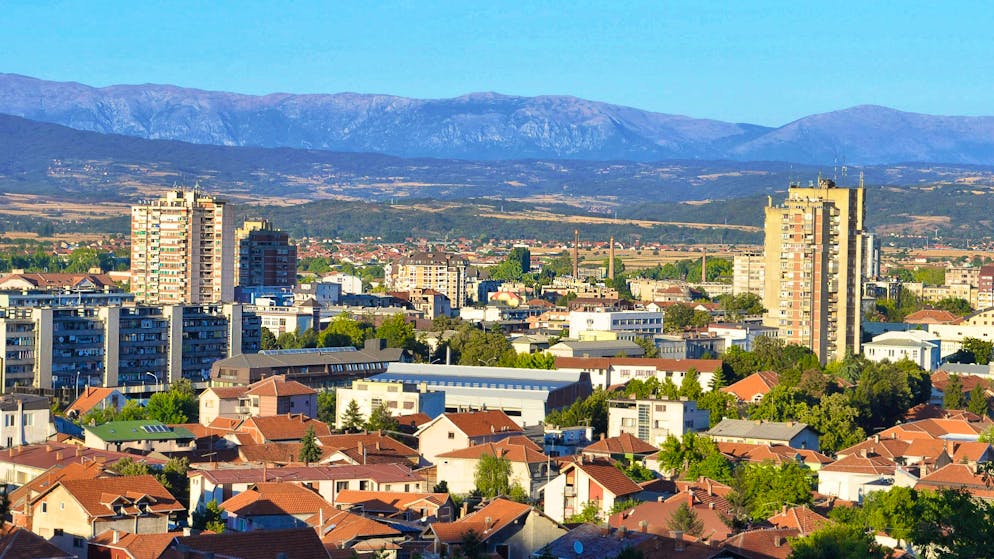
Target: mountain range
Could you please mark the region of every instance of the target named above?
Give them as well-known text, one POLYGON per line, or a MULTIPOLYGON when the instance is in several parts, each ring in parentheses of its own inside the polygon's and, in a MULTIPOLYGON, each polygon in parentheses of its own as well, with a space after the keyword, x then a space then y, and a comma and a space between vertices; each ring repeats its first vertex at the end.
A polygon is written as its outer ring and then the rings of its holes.
POLYGON ((426 157, 485 161, 527 159, 558 159, 649 162, 674 159, 693 160, 774 161, 819 165, 885 165, 905 162, 994 165, 994 117, 933 116, 868 105, 808 116, 776 128, 658 113, 566 96, 521 97, 489 93, 475 93, 454 98, 426 100, 384 95, 350 93, 301 95, 278 93, 261 96, 199 90, 166 85, 120 85, 98 88, 76 83, 46 81, 13 74, 0 74, 0 112, 86 131, 201 144, 376 153, 405 157, 426 157))

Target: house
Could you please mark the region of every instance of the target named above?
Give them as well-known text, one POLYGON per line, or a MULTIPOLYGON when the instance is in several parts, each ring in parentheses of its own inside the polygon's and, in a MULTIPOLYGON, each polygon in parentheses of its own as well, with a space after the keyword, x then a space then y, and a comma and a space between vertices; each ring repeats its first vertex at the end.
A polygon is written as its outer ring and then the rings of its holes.
POLYGON ((433 522, 437 521, 448 522, 455 519, 456 509, 449 493, 395 492, 346 490, 338 493, 336 497, 336 505, 341 508, 364 514, 387 518, 411 521, 433 522))
POLYGON ((344 510, 334 510, 331 514, 323 519, 321 524, 318 528, 322 542, 332 556, 340 556, 339 552, 346 551, 351 556, 357 556, 361 552, 396 550, 405 539, 403 533, 396 528, 363 515, 344 510))
POLYGON ((32 506, 36 499, 50 488, 62 480, 91 479, 102 477, 111 477, 106 472, 103 463, 92 461, 57 465, 9 493, 9 508, 13 523, 28 530, 32 529, 32 506))
POLYGON ((354 380, 350 388, 340 388, 336 390, 336 428, 344 429, 344 416, 351 402, 355 402, 362 417, 369 418, 374 409, 385 406, 392 416, 424 413, 433 419, 444 412, 446 394, 440 390, 429 390, 427 383, 413 383, 367 380, 354 380))
POLYGON ((994 500, 994 490, 984 474, 978 472, 975 467, 966 464, 952 463, 920 478, 915 485, 915 489, 927 489, 934 490, 963 488, 970 492, 973 496, 989 501, 994 500))
POLYGON ((225 417, 243 419, 255 416, 271 416, 295 413, 313 417, 317 417, 317 391, 296 381, 286 379, 286 375, 278 375, 262 379, 246 387, 209 387, 199 395, 199 420, 201 424, 208 425, 217 417, 225 417))
POLYGON ((283 415, 251 417, 240 423, 235 430, 235 434, 246 435, 257 444, 280 442, 299 442, 312 427, 317 437, 329 436, 331 432, 328 425, 316 419, 300 414, 287 414, 283 415))
POLYGON ((46 539, 64 551, 77 555, 82 559, 87 559, 87 540, 94 535, 110 530, 127 531, 138 534, 168 532, 169 516, 184 512, 183 506, 151 475, 63 480, 50 487, 31 503, 32 531, 46 539))
POLYGON ((687 432, 699 432, 707 430, 710 424, 710 412, 705 409, 698 409, 695 401, 686 400, 637 399, 633 396, 625 399, 608 401, 608 436, 617 437, 624 433, 629 433, 651 444, 660 445, 671 435, 678 438, 687 432))
POLYGON ((7 559, 75 559, 75 556, 60 549, 29 530, 4 521, 0 527, 0 558, 7 559))
POLYGON ((728 386, 719 389, 723 392, 733 394, 740 403, 754 403, 758 402, 774 387, 779 383, 779 375, 773 371, 761 371, 752 374, 728 386))
POLYGON ((620 460, 630 462, 640 462, 647 458, 658 454, 659 449, 652 445, 627 432, 623 432, 617 435, 605 438, 602 434, 601 439, 585 447, 581 453, 587 456, 596 459, 620 460))
POLYGON ((724 497, 732 491, 729 487, 706 480, 704 483, 695 483, 667 499, 640 503, 634 507, 611 515, 607 523, 612 527, 666 536, 671 534, 669 523, 675 512, 683 505, 688 506, 697 516, 703 524, 703 530, 698 538, 702 540, 715 541, 722 541, 732 534, 733 530, 727 525, 727 519, 731 517, 731 506, 724 497))
POLYGON ((136 534, 118 530, 111 529, 97 535, 88 542, 88 559, 157 559, 167 550, 177 537, 177 533, 136 534))
POLYGON ((776 528, 774 529, 758 529, 741 532, 722 542, 718 552, 712 555, 710 559, 787 559, 792 552, 790 541, 801 534, 798 530, 790 528, 776 528))
MULTIPOLYGON (((45 444, 28 445, 10 448, 0 454, 0 481, 21 485, 25 484, 54 467, 77 463, 97 461, 109 466, 124 458, 134 458, 133 455, 118 452, 99 450, 76 445, 57 442, 49 442, 45 444)), ((166 461, 158 458, 146 457, 142 461, 152 466, 163 466, 166 461)))
MULTIPOLYGON (((577 526, 567 533, 532 555, 532 559, 538 559, 542 557, 551 557, 555 559, 613 559, 629 548, 636 548, 647 543, 655 545, 654 536, 635 530, 606 530, 594 524, 585 523, 577 526)), ((706 559, 707 555, 689 557, 686 559, 706 559)))
POLYGON ((869 492, 889 489, 893 485, 897 465, 894 461, 884 457, 865 453, 851 455, 822 467, 818 474, 818 493, 860 503, 869 492))
POLYGON ((489 442, 496 442, 507 437, 524 434, 523 430, 504 411, 494 410, 484 410, 458 413, 446 413, 421 426, 414 436, 418 437, 420 454, 430 463, 436 463, 439 454, 489 442))
POLYGON ((129 399, 115 387, 98 387, 86 386, 83 391, 79 396, 70 406, 66 408, 65 412, 68 417, 75 418, 84 415, 94 409, 113 409, 119 412, 124 407, 129 399))
POLYGON ((930 403, 939 406, 943 405, 945 395, 948 389, 953 376, 958 377, 960 384, 960 388, 964 401, 968 402, 974 389, 979 385, 985 398, 989 398, 992 396, 991 383, 992 379, 983 377, 976 375, 956 375, 941 371, 931 374, 932 388, 930 398, 930 403))
POLYGON ((642 491, 642 487, 630 479, 611 462, 603 460, 586 461, 581 454, 579 461, 566 464, 561 469, 559 475, 551 480, 544 488, 544 511, 547 516, 561 522, 581 512, 588 503, 594 503, 600 512, 600 518, 607 518, 616 501, 631 498, 642 491))
POLYGON ((273 530, 303 527, 313 524, 308 520, 314 517, 328 518, 335 509, 315 491, 304 486, 292 483, 267 482, 255 484, 221 503, 227 528, 234 531, 273 530))
POLYGON ((778 528, 793 529, 797 530, 801 536, 805 536, 821 528, 830 522, 828 518, 810 509, 807 505, 797 506, 788 508, 785 504, 780 512, 768 518, 768 522, 778 528))
POLYGON ((329 559, 329 554, 317 533, 312 527, 283 530, 262 530, 246 532, 226 532, 219 534, 204 533, 196 536, 186 536, 176 537, 170 549, 160 559, 198 559, 236 557, 240 559, 273 559, 279 556, 285 559, 329 559))
POLYGON ((873 337, 872 341, 862 344, 862 351, 864 356, 871 361, 878 362, 886 361, 894 362, 907 359, 927 371, 933 371, 938 367, 941 361, 941 346, 939 337, 922 330, 910 330, 908 331, 891 331, 873 337))
POLYGON ((55 431, 50 419, 51 413, 49 399, 43 396, 15 393, 0 395, 0 415, 2 415, 2 426, 0 432, 0 439, 7 448, 18 446, 45 442, 55 431))
POLYGON ((195 437, 187 428, 168 426, 158 421, 150 420, 134 420, 130 421, 114 421, 95 426, 85 425, 85 446, 101 450, 111 450, 119 452, 128 450, 143 453, 157 452, 162 454, 187 453, 195 450, 195 437))
POLYGON ((434 552, 456 557, 467 533, 473 532, 480 540, 482 555, 498 555, 505 559, 526 559, 533 553, 541 549, 566 533, 566 529, 558 523, 534 509, 530 505, 518 503, 501 498, 497 498, 478 510, 454 522, 435 522, 429 526, 430 535, 435 541, 434 552))
POLYGON ((632 380, 646 380, 653 377, 661 382, 669 380, 679 386, 690 370, 695 371, 702 390, 709 390, 715 374, 722 369, 722 361, 717 359, 675 359, 624 357, 556 357, 556 369, 563 371, 589 372, 592 385, 596 387, 607 388, 613 385, 626 383, 632 380))
POLYGON ((805 424, 798 422, 776 422, 760 420, 754 421, 725 418, 707 433, 717 442, 741 442, 755 444, 781 444, 800 449, 819 450, 818 434, 805 424))
POLYGON ((717 446, 719 451, 736 462, 760 464, 767 462, 780 465, 793 462, 804 465, 817 472, 822 466, 834 462, 831 458, 814 450, 794 448, 783 444, 759 444, 719 442, 717 446))
POLYGON ((346 463, 358 465, 367 464, 390 463, 403 464, 414 467, 422 465, 421 457, 418 451, 380 432, 363 432, 358 433, 330 435, 318 437, 318 442, 321 446, 323 451, 322 463, 346 463))
POLYGON ((924 309, 909 314, 905 316, 903 322, 907 324, 926 325, 936 324, 951 325, 958 324, 964 319, 946 310, 930 309, 924 309))
POLYGON ((537 445, 512 444, 507 438, 495 443, 485 443, 443 453, 436 456, 437 480, 446 482, 450 492, 458 494, 468 493, 476 489, 475 476, 477 467, 484 456, 498 457, 508 460, 511 465, 511 475, 509 485, 518 484, 531 494, 541 485, 547 482, 552 474, 551 467, 551 458, 541 452, 537 445))

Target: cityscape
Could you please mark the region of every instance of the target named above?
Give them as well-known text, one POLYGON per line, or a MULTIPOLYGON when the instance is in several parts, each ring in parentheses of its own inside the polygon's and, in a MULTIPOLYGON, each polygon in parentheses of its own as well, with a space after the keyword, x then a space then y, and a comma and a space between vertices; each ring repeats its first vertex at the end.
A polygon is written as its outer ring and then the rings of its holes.
MULTIPOLYGON (((947 44, 922 27, 984 29, 961 9, 856 7, 862 19, 819 44, 798 46, 773 32, 803 16, 776 3, 554 8, 548 5, 248 5, 148 6, 143 13, 103 6, 12 6, 9 53, 0 55, 0 249, 0 559, 665 559, 994 558, 994 140, 984 89, 918 80, 906 60, 941 74, 949 57, 994 54, 986 43, 947 44), (781 66, 812 80, 807 62, 822 55, 827 77, 849 65, 867 78, 845 91, 782 90, 781 66), (26 30, 44 17, 52 24, 35 37, 26 30), (850 46, 858 36, 873 58, 850 46)), ((836 8, 810 6, 825 18, 836 8)))

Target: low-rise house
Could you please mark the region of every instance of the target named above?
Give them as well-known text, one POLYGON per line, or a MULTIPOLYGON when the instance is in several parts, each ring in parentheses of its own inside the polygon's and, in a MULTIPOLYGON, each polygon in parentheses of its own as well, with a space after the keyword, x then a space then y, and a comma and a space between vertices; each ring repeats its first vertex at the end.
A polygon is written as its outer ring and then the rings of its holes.
POLYGON ((317 391, 298 382, 286 379, 285 375, 264 378, 246 387, 235 386, 229 387, 209 387, 199 395, 199 420, 201 424, 208 425, 217 417, 244 419, 255 416, 269 416, 291 414, 300 414, 310 417, 317 417, 317 391))
POLYGON ((699 432, 707 430, 710 424, 710 411, 697 408, 696 402, 691 400, 677 400, 639 399, 631 398, 608 401, 608 435, 616 438, 625 432, 651 444, 660 445, 671 435, 680 438, 685 432, 699 432))
POLYGON ((177 537, 177 533, 137 534, 116 530, 107 530, 91 539, 88 544, 88 559, 158 559, 167 550, 177 537))
POLYGON ((972 392, 978 385, 984 398, 990 398, 994 393, 991 389, 991 379, 975 375, 955 375, 940 371, 931 375, 932 386, 930 398, 930 403, 938 406, 942 406, 944 401, 945 395, 949 388, 953 376, 959 377, 960 385, 960 390, 965 401, 968 402, 972 396, 972 392))
POLYGON ((990 501, 994 499, 994 491, 985 475, 978 472, 976 468, 967 464, 951 463, 939 469, 920 478, 915 485, 915 489, 941 490, 946 489, 964 489, 970 492, 973 496, 990 501))
POLYGON ((547 482, 553 474, 551 470, 551 458, 532 446, 509 443, 508 438, 495 443, 485 443, 443 453, 436 456, 437 480, 446 482, 450 492, 458 494, 468 493, 476 489, 475 474, 481 459, 485 456, 507 459, 511 465, 510 485, 518 484, 531 494, 541 485, 547 482))
POLYGON ((831 458, 817 451, 790 447, 782 444, 757 444, 720 442, 716 444, 720 452, 737 462, 760 464, 764 463, 785 464, 793 462, 804 465, 817 472, 822 466, 834 462, 831 458))
POLYGON ((0 426, 0 439, 7 448, 23 445, 45 442, 55 431, 51 421, 50 401, 47 397, 26 394, 12 393, 0 395, 0 415, 2 419, 0 426))
POLYGON ((818 434, 805 424, 798 422, 782 422, 742 420, 725 418, 707 433, 717 442, 739 442, 755 444, 780 444, 800 449, 819 450, 818 434))
POLYGON ((831 521, 828 518, 810 509, 807 505, 797 506, 789 508, 784 505, 783 509, 778 513, 768 518, 768 522, 778 528, 796 529, 801 536, 805 536, 823 527, 831 521))
MULTIPOLYGON (((655 539, 652 535, 643 533, 637 530, 606 530, 594 524, 586 523, 577 526, 536 553, 532 554, 532 559, 538 559, 542 557, 550 557, 558 559, 613 559, 628 549, 637 548, 645 544, 651 544, 655 549, 655 539)), ((687 556, 687 559, 706 559, 707 555, 687 556)), ((652 555, 643 555, 648 558, 652 555)), ((668 549, 674 549, 671 545, 668 549)))
POLYGON ((448 522, 455 519, 456 510, 449 493, 395 492, 346 490, 339 492, 336 498, 336 506, 359 513, 392 519, 399 519, 409 521, 436 522, 434 521, 448 522))
POLYGON ((644 532, 665 536, 671 534, 670 521, 675 513, 683 504, 691 509, 702 523, 702 532, 696 537, 702 540, 715 541, 722 541, 734 532, 727 523, 731 515, 731 507, 725 497, 731 489, 726 486, 707 483, 700 484, 694 483, 666 500, 645 502, 634 507, 611 515, 608 521, 609 525, 616 528, 624 528, 633 532, 644 532))
POLYGON ((130 421, 114 421, 95 426, 84 426, 85 434, 85 445, 90 448, 117 451, 136 451, 140 453, 158 452, 162 454, 187 453, 195 450, 195 435, 186 428, 169 426, 155 420, 134 420, 130 421))
POLYGON ((316 492, 304 486, 291 483, 268 482, 255 484, 221 503, 227 528, 234 531, 273 530, 303 527, 315 524, 309 520, 315 517, 324 519, 331 516, 335 509, 316 492))
POLYGON ((430 525, 430 534, 436 542, 434 552, 450 556, 458 554, 467 534, 473 531, 479 539, 483 555, 497 555, 506 559, 524 559, 565 534, 567 530, 557 522, 542 514, 529 505, 498 498, 478 510, 454 522, 436 522, 430 525))
POLYGON ((7 559, 76 559, 75 555, 65 552, 29 530, 14 525, 8 522, 4 522, 0 528, 0 558, 7 559))
MULTIPOLYGON (((133 455, 118 452, 99 450, 72 444, 50 442, 45 444, 28 445, 10 448, 0 453, 0 480, 18 485, 23 485, 54 467, 77 463, 98 461, 109 467, 124 458, 133 459, 133 455)), ((166 461, 158 458, 146 457, 141 460, 147 464, 161 467, 166 461)))
POLYGON ((903 322, 907 324, 925 325, 938 324, 950 325, 953 324, 958 324, 964 319, 946 310, 930 309, 924 309, 909 314, 904 317, 903 322))
POLYGON ((236 434, 245 435, 257 444, 280 442, 299 442, 312 427, 317 437, 325 437, 331 435, 331 431, 327 424, 302 414, 287 414, 262 417, 251 417, 241 422, 234 430, 236 434))
POLYGON ((124 407, 129 399, 115 387, 98 387, 86 386, 83 391, 79 396, 65 411, 66 415, 71 418, 77 418, 95 409, 112 409, 119 412, 124 407))
POLYGON ((318 441, 323 451, 322 463, 346 463, 358 465, 382 463, 391 463, 404 464, 415 467, 421 465, 421 457, 418 451, 380 432, 363 432, 359 433, 331 435, 319 437, 318 441))
POLYGON ((754 403, 758 402, 774 387, 779 383, 779 375, 773 371, 761 371, 752 374, 728 386, 719 389, 723 392, 733 394, 739 402, 748 403, 754 403))
POLYGON ((316 531, 311 527, 285 530, 262 530, 246 532, 225 532, 220 534, 206 533, 195 536, 186 536, 176 537, 170 549, 171 555, 163 555, 161 559, 178 559, 183 558, 196 559, 236 557, 240 559, 272 559, 280 556, 285 559, 329 559, 329 554, 316 531))
POLYGON ((602 519, 607 517, 616 501, 632 498, 644 489, 630 479, 611 462, 602 460, 588 461, 581 456, 580 461, 568 463, 561 468, 560 474, 551 480, 544 488, 544 514, 560 523, 581 512, 588 503, 593 503, 597 508, 602 519))
POLYGON ((641 462, 647 458, 655 456, 660 451, 656 447, 627 432, 624 432, 618 435, 604 438, 603 435, 600 440, 586 446, 581 453, 593 459, 621 460, 629 462, 641 462))
POLYGON ((439 455, 450 451, 490 442, 496 442, 509 437, 524 434, 522 428, 503 412, 498 410, 483 410, 470 412, 442 414, 419 428, 416 434, 419 442, 419 452, 430 463, 436 463, 439 455))
POLYGON ((168 532, 169 516, 181 513, 185 508, 151 475, 87 479, 62 480, 49 488, 31 504, 32 530, 60 548, 83 559, 87 558, 87 540, 100 533, 110 530, 127 531, 138 534, 168 532))
POLYGON ((741 532, 722 542, 718 552, 712 555, 710 559, 787 559, 793 551, 790 543, 793 538, 797 538, 801 534, 798 530, 790 528, 775 528, 773 529, 760 529, 741 532))
POLYGON ((392 551, 399 549, 399 544, 405 540, 403 533, 398 529, 363 515, 343 510, 335 510, 328 516, 318 528, 323 543, 333 557, 342 557, 346 553, 350 556, 357 556, 361 553, 392 551))
POLYGON ((935 439, 950 436, 964 440, 972 440, 977 438, 984 430, 993 424, 989 421, 973 422, 962 419, 947 419, 933 418, 899 424, 880 432, 879 436, 881 440, 892 438, 908 441, 916 439, 935 439))
POLYGON ((864 356, 871 361, 878 362, 886 360, 892 362, 908 359, 926 371, 933 371, 939 366, 941 359, 941 345, 938 337, 922 330, 887 332, 873 337, 872 341, 862 344, 862 351, 864 356))
POLYGON ((898 465, 894 461, 884 457, 867 453, 848 456, 821 468, 818 474, 818 493, 860 503, 867 494, 873 491, 885 491, 893 485, 898 465))
POLYGON ((91 479, 102 477, 109 477, 102 463, 94 461, 65 464, 59 464, 14 490, 8 495, 10 512, 14 525, 28 529, 32 529, 32 511, 34 502, 49 489, 62 480, 91 479))
POLYGON ((432 419, 445 412, 445 392, 437 390, 429 390, 426 383, 412 383, 368 380, 358 380, 353 382, 351 388, 339 388, 336 392, 336 427, 340 429, 344 427, 344 416, 351 402, 355 401, 362 416, 368 418, 374 409, 384 406, 393 415, 407 415, 417 413, 424 413, 432 419))

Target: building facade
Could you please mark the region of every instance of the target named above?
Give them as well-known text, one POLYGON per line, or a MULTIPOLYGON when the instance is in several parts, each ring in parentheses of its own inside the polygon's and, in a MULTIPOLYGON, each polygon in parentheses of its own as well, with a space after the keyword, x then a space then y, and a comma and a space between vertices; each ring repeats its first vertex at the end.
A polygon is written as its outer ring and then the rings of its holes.
POLYGON ((680 438, 684 433, 705 431, 710 427, 709 420, 710 414, 708 410, 698 409, 695 401, 682 400, 631 399, 609 400, 608 417, 608 437, 617 437, 624 433, 632 435, 643 441, 658 447, 671 435, 680 438))
POLYGON ((386 265, 385 270, 385 278, 386 286, 389 291, 410 291, 418 289, 432 289, 441 293, 448 297, 451 307, 455 309, 464 306, 467 301, 467 280, 466 271, 469 263, 464 259, 454 255, 438 252, 419 252, 386 265))
POLYGON ((148 304, 213 304, 232 301, 234 296, 234 238, 233 215, 224 201, 193 191, 169 191, 164 198, 143 203, 132 207, 131 222, 131 290, 137 302, 148 304))
POLYGON ((601 312, 573 311, 569 315, 569 338, 579 339, 584 332, 592 331, 603 332, 633 332, 639 335, 650 338, 655 335, 663 333, 663 312, 657 311, 605 311, 601 312))
POLYGON ((343 428, 345 412, 350 402, 355 401, 363 418, 369 418, 374 409, 385 406, 393 416, 423 413, 433 419, 445 412, 445 393, 441 391, 429 390, 426 383, 381 382, 366 380, 353 381, 351 388, 340 388, 336 390, 336 399, 341 404, 336 406, 336 428, 343 428))
POLYGON ((766 209, 765 240, 766 275, 764 305, 767 309, 767 325, 777 327, 786 342, 807 346, 815 352, 822 363, 844 358, 846 351, 859 352, 864 241, 863 234, 865 210, 863 188, 839 188, 830 180, 820 178, 817 186, 802 187, 790 185, 785 203, 779 206, 768 205, 766 209))
POLYGON ((749 293, 763 298, 765 293, 765 280, 766 262, 763 254, 748 253, 735 255, 733 262, 733 276, 732 291, 734 295, 749 293))
POLYGON ((243 226, 237 229, 235 235, 235 264, 234 269, 237 276, 236 286, 247 287, 292 287, 296 284, 297 254, 297 247, 290 243, 288 233, 278 230, 267 220, 252 220, 244 222, 243 226))

